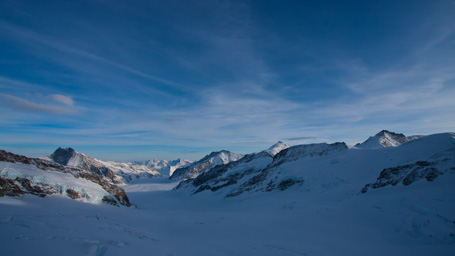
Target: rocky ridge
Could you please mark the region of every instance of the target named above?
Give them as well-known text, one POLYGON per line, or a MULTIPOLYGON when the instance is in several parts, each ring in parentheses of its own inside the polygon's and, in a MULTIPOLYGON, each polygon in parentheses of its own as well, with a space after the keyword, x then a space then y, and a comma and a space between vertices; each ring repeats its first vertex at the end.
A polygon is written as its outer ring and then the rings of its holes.
POLYGON ((437 155, 437 158, 433 157, 426 161, 418 161, 414 163, 387 168, 383 169, 380 173, 376 181, 365 185, 361 192, 366 193, 370 187, 372 189, 377 189, 389 186, 395 186, 401 183, 403 186, 408 186, 415 182, 422 180, 425 180, 429 182, 433 181, 440 176, 446 173, 451 172, 455 173, 455 150, 448 150, 437 155))
POLYGON ((272 157, 267 150, 257 153, 245 155, 242 159, 214 167, 194 178, 182 181, 175 189, 188 191, 194 194, 209 191, 228 197, 235 197, 245 193, 262 192, 269 192, 277 190, 285 190, 294 186, 303 186, 306 191, 317 191, 324 193, 340 186, 347 187, 365 193, 370 188, 375 189, 400 184, 408 186, 421 180, 430 182, 447 173, 455 173, 455 135, 451 133, 436 134, 425 136, 411 136, 407 137, 402 134, 389 132, 384 130, 369 139, 362 146, 348 147, 345 143, 339 142, 330 144, 324 143, 293 146, 282 150, 272 157), (370 147, 372 142, 382 142, 379 147, 370 147), (369 180, 377 177, 377 181, 366 184, 369 180))
POLYGON ((52 179, 47 177, 47 171, 50 174, 55 172, 64 174, 68 174, 78 181, 85 180, 85 183, 94 183, 100 186, 106 193, 101 199, 102 202, 114 205, 133 206, 130 202, 124 190, 121 188, 104 180, 98 175, 90 171, 80 168, 62 165, 48 160, 37 158, 30 158, 0 150, 0 163, 2 163, 2 168, 0 172, 0 181, 1 187, 0 192, 0 196, 19 196, 25 194, 30 194, 42 197, 52 194, 61 194, 74 199, 87 200, 91 199, 87 193, 84 193, 84 190, 78 191, 69 187, 65 189, 62 184, 56 184, 52 179), (20 172, 29 169, 34 169, 35 173, 39 172, 41 176, 38 181, 33 179, 37 175, 26 175, 20 172))
POLYGON ((221 165, 228 164, 229 162, 236 161, 242 158, 244 155, 231 152, 229 151, 223 150, 221 151, 213 152, 206 156, 200 160, 189 165, 188 166, 179 168, 175 170, 170 178, 171 180, 178 181, 190 179, 195 178, 202 173, 216 166, 221 165))
POLYGON ((61 148, 59 147, 51 156, 43 158, 62 165, 81 168, 92 172, 98 175, 103 179, 114 184, 124 184, 125 182, 129 182, 135 179, 159 177, 162 175, 150 167, 145 165, 138 165, 130 163, 126 163, 109 161, 102 161, 85 155, 76 151, 72 148, 61 148))
POLYGON ((373 148, 390 147, 394 147, 399 146, 410 141, 420 138, 422 136, 405 136, 404 134, 400 133, 391 132, 387 130, 382 130, 374 136, 370 137, 365 141, 361 143, 356 144, 355 147, 362 148, 373 148))
POLYGON ((207 190, 214 192, 225 187, 229 190, 226 194, 227 197, 237 196, 247 191, 264 191, 269 192, 275 190, 285 190, 292 186, 304 183, 302 179, 286 177, 287 178, 278 177, 274 171, 274 167, 288 161, 294 161, 301 158, 327 155, 333 152, 347 149, 347 146, 343 143, 325 144, 327 143, 304 145, 290 147, 286 144, 279 142, 267 150, 256 153, 246 155, 239 160, 223 165, 216 166, 193 179, 181 182, 176 189, 186 188, 194 193, 198 193, 207 190))

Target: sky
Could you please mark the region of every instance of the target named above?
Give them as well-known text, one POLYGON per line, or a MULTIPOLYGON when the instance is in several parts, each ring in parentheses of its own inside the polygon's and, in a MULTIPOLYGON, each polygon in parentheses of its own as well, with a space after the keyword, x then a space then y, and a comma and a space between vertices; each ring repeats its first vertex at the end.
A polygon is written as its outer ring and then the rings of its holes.
POLYGON ((72 147, 78 151, 103 160, 124 161, 179 158, 198 160, 210 152, 223 149, 241 153, 259 152, 280 140, 292 145, 343 141, 351 145, 363 141, 384 129, 409 135, 455 132, 455 0, 351 1, 222 1, 132 1, 98 0, 82 1, 42 0, 38 1, 0 0, 0 149, 35 157, 49 155, 58 147, 72 147))

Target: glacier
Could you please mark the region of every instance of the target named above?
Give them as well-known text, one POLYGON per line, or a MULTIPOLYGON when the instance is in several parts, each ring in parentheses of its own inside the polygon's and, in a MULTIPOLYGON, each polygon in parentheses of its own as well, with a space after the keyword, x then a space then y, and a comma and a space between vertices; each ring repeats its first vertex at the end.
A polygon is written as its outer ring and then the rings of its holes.
POLYGON ((236 160, 213 166, 194 177, 182 180, 159 177, 136 179, 121 185, 136 208, 116 207, 106 204, 88 204, 55 194, 43 198, 27 194, 20 197, 0 197, 0 244, 5 255, 24 255, 30 253, 53 255, 308 255, 452 255, 455 250, 455 133, 444 133, 416 137, 393 144, 388 135, 389 143, 382 143, 382 133, 367 140, 371 146, 349 146, 342 142, 329 144, 323 143, 283 147, 273 154, 266 150, 245 155, 236 160))

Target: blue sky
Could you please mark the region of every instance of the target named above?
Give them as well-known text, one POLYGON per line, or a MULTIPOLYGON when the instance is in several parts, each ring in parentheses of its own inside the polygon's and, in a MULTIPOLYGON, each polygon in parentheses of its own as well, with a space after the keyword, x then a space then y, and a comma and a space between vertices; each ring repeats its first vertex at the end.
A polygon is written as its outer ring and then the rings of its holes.
POLYGON ((108 0, 72 1, 36 1, 0 0, 0 148, 30 156, 48 155, 58 147, 69 147, 104 160, 132 160, 185 158, 195 160, 215 150, 225 149, 240 153, 260 152, 280 139, 292 145, 310 143, 344 141, 351 144, 363 141, 381 130, 386 129, 411 135, 455 131, 455 5, 455 1, 168 1, 114 1, 108 0))

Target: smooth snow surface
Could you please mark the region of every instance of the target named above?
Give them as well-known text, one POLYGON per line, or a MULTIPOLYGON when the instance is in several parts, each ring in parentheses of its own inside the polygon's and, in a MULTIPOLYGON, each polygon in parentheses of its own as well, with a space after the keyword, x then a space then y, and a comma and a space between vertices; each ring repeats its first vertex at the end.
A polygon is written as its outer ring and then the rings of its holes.
POLYGON ((0 243, 3 255, 26 255, 30 254, 51 255, 347 255, 452 255, 455 249, 454 230, 455 175, 451 174, 432 183, 421 183, 410 188, 394 187, 366 194, 352 194, 343 198, 323 194, 309 197, 296 191, 290 191, 262 194, 254 198, 223 199, 207 196, 192 196, 169 190, 172 185, 161 179, 138 180, 142 183, 126 185, 129 197, 139 208, 121 208, 105 205, 91 205, 55 196, 44 198, 28 196, 21 198, 0 198, 0 243))

